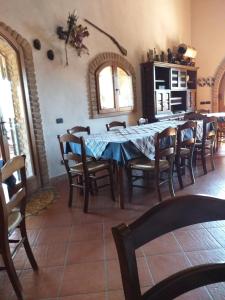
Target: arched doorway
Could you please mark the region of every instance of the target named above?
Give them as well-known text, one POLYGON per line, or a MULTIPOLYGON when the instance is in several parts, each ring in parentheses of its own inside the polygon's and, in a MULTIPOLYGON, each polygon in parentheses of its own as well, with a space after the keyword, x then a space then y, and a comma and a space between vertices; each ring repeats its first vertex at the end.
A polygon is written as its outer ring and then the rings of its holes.
POLYGON ((42 128, 42 124, 40 112, 35 76, 32 53, 31 47, 27 41, 14 31, 3 23, 0 23, 0 159, 7 160, 14 156, 22 153, 26 154, 26 166, 28 181, 28 189, 31 191, 47 184, 49 180, 48 177, 48 172, 42 128))
POLYGON ((225 59, 224 59, 218 68, 215 77, 215 82, 212 91, 212 111, 215 112, 225 112, 225 59))

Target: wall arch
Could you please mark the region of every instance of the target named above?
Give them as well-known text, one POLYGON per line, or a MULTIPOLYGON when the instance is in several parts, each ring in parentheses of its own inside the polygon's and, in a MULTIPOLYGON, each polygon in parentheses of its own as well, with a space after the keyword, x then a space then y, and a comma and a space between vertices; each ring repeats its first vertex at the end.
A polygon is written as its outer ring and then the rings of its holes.
POLYGON ((225 93, 224 85, 224 81, 223 79, 225 75, 225 59, 224 59, 219 66, 216 72, 215 76, 215 80, 214 85, 212 91, 212 111, 215 112, 219 111, 219 103, 220 99, 224 99, 225 93))
POLYGON ((35 166, 36 171, 39 178, 39 185, 42 186, 47 185, 49 181, 48 169, 46 155, 44 139, 43 135, 42 122, 40 111, 39 101, 36 82, 35 72, 32 51, 31 45, 21 35, 11 28, 4 23, 0 21, 0 37, 2 36, 18 53, 21 70, 21 74, 23 81, 24 94, 25 98, 27 112, 28 124, 29 122, 30 135, 35 166))

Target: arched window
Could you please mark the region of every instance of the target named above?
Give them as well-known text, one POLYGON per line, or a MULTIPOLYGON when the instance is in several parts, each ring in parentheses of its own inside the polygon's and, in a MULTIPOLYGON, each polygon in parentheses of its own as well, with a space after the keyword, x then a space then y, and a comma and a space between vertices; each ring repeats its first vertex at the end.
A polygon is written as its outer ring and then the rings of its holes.
POLYGON ((91 63, 89 68, 90 88, 90 116, 93 118, 123 114, 131 113, 135 108, 135 74, 132 66, 121 56, 117 54, 111 53, 102 53, 95 58, 91 63))

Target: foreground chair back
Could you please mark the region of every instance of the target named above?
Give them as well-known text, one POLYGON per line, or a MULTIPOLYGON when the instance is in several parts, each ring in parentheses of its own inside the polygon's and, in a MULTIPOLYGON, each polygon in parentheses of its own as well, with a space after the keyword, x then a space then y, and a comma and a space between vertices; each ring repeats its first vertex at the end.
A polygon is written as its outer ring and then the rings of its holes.
POLYGON ((26 230, 25 219, 26 197, 26 184, 25 161, 25 155, 15 157, 7 162, 0 170, 0 253, 2 256, 3 261, 6 266, 2 269, 6 269, 10 280, 12 284, 18 299, 23 299, 22 287, 19 281, 12 259, 21 245, 25 246, 24 247, 32 267, 36 271, 38 267, 32 252, 28 239, 26 230), (10 197, 8 191, 8 187, 4 182, 17 171, 18 182, 14 185, 16 186, 10 188, 10 197), (14 240, 10 239, 11 234, 13 233, 16 228, 19 228, 21 235, 21 240, 14 240), (9 244, 12 243, 16 243, 16 247, 15 247, 13 252, 11 254, 9 244))
POLYGON ((90 128, 89 126, 85 127, 81 126, 76 126, 72 127, 73 128, 67 130, 67 133, 72 134, 76 133, 80 133, 80 132, 84 133, 86 132, 89 136, 90 134, 90 128))
POLYGON ((193 185, 195 181, 195 179, 193 169, 193 156, 196 139, 197 123, 193 121, 188 121, 183 124, 178 126, 177 137, 177 146, 175 162, 176 162, 176 169, 177 171, 180 188, 183 188, 183 184, 182 175, 185 171, 186 163, 187 160, 187 166, 189 170, 192 183, 193 185))
POLYGON ((114 121, 108 124, 106 124, 106 128, 108 132, 109 131, 113 128, 117 127, 121 127, 126 128, 126 122, 124 121, 125 122, 114 121))
POLYGON ((198 223, 221 220, 225 220, 225 200, 199 195, 185 195, 168 200, 156 206, 151 209, 138 219, 129 225, 122 224, 112 228, 112 231, 116 245, 119 260, 124 292, 126 300, 171 300, 193 289, 213 283, 225 281, 225 263, 214 263, 191 267, 174 274, 158 283, 142 295, 140 287, 135 250, 142 246, 148 242, 176 229, 198 223))
POLYGON ((69 197, 68 206, 71 207, 73 198, 73 189, 76 188, 84 190, 84 206, 83 210, 85 213, 88 212, 89 199, 89 195, 92 191, 92 184, 96 184, 97 181, 106 178, 104 177, 109 177, 109 184, 102 184, 101 186, 97 186, 97 188, 105 187, 106 185, 110 185, 111 191, 112 199, 115 200, 113 185, 113 175, 111 165, 108 161, 99 161, 88 159, 87 158, 84 139, 83 137, 79 137, 71 134, 65 134, 57 137, 59 142, 62 159, 66 169, 69 181, 69 197))

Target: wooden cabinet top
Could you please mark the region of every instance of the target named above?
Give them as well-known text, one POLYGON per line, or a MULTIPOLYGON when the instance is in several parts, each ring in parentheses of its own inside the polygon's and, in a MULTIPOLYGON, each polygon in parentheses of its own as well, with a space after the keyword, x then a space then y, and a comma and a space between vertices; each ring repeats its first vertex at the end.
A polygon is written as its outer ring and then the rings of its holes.
POLYGON ((182 69, 195 71, 198 70, 198 67, 190 66, 188 65, 174 64, 166 62, 152 61, 154 62, 147 62, 140 64, 143 66, 152 66, 150 67, 156 66, 160 67, 171 68, 182 69))

